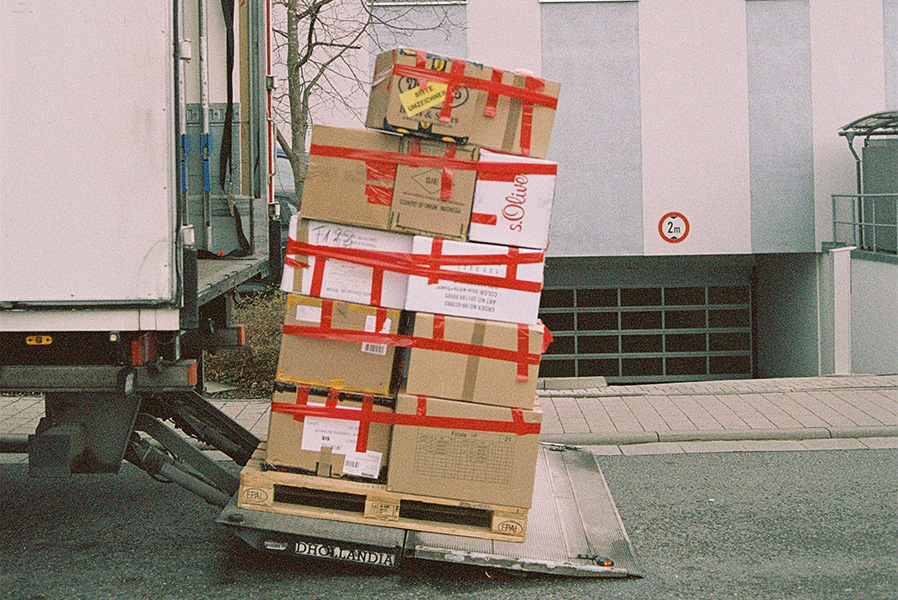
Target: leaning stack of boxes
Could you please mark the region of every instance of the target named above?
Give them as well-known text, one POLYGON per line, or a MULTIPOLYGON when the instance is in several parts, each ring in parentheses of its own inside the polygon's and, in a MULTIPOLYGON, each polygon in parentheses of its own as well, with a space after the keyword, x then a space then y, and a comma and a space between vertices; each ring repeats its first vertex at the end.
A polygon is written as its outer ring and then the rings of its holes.
POLYGON ((531 503, 542 413, 535 396, 539 361, 551 337, 537 318, 557 165, 545 159, 560 86, 551 81, 412 50, 393 50, 377 57, 366 128, 359 130, 314 126, 300 214, 291 224, 282 288, 288 296, 265 461, 267 466, 353 482, 380 482, 388 492, 529 509, 531 503))

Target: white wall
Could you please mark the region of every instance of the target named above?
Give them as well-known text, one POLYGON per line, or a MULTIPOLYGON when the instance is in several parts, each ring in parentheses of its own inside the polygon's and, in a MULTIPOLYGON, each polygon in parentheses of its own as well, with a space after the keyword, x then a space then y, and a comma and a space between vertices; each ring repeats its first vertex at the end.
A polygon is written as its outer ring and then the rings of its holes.
POLYGON ((814 178, 816 217, 817 247, 832 238, 832 194, 855 192, 855 167, 844 139, 836 135, 839 128, 860 117, 883 110, 885 106, 885 73, 883 33, 883 1, 810 0, 810 16, 814 178))
POLYGON ((744 0, 640 0, 639 5, 639 29, 642 125, 643 216, 645 254, 731 254, 751 252, 746 16, 744 0), (665 243, 658 231, 659 220, 670 211, 682 212, 691 225, 688 237, 679 243, 665 243))
POLYGON ((468 60, 477 62, 505 70, 526 69, 537 75, 541 75, 541 30, 540 7, 538 0, 506 0, 499 2, 492 0, 467 0, 467 20, 468 60))

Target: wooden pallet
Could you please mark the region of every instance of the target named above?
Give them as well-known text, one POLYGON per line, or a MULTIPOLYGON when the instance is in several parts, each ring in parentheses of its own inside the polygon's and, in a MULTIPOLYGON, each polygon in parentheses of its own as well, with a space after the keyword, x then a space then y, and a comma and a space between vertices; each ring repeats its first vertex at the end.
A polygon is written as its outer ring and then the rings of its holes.
POLYGON ((315 518, 446 534, 523 543, 526 532, 528 509, 494 505, 392 492, 383 484, 354 481, 264 469, 266 442, 262 443, 241 473, 238 503, 239 508, 315 518))

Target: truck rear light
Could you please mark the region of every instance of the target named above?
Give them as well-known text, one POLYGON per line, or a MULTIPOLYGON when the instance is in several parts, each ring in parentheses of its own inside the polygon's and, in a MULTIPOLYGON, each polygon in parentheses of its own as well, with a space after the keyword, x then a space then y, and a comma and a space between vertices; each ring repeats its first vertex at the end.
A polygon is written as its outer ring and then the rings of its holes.
POLYGON ((132 366, 139 366, 155 360, 157 354, 157 350, 155 337, 152 332, 148 332, 141 335, 136 339, 132 341, 131 347, 132 351, 132 366))
POLYGON ((191 365, 188 368, 188 381, 189 385, 196 386, 198 381, 198 366, 196 361, 193 361, 191 365))

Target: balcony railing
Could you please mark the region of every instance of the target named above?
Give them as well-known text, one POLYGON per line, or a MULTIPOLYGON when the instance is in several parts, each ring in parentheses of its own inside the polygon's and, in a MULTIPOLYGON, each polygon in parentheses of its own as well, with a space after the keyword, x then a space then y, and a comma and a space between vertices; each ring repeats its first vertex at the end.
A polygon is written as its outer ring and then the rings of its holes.
POLYGON ((833 203, 834 242, 852 245, 863 250, 892 254, 898 253, 898 215, 896 215, 896 201, 898 201, 898 194, 837 194, 832 197, 833 203))

